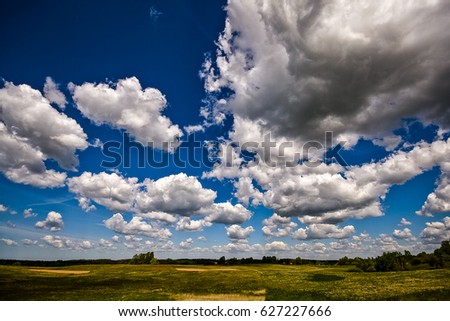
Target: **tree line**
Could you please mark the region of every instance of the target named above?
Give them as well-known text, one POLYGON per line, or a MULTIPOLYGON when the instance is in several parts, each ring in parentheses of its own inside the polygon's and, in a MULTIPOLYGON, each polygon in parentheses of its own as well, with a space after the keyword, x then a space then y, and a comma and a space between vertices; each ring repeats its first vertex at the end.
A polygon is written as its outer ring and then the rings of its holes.
POLYGON ((29 266, 58 267, 78 265, 105 264, 162 264, 185 265, 231 265, 262 264, 303 265, 347 265, 352 267, 349 271, 360 272, 374 272, 403 271, 408 270, 415 266, 424 265, 428 265, 434 268, 441 268, 446 266, 450 260, 450 241, 443 241, 440 247, 432 253, 428 253, 422 252, 416 255, 412 255, 409 251, 399 252, 385 252, 380 256, 373 258, 362 258, 358 257, 352 258, 345 256, 337 260, 317 260, 303 259, 299 257, 294 259, 290 258, 278 258, 275 256, 264 256, 260 259, 256 259, 252 257, 244 258, 237 258, 233 257, 228 259, 223 256, 218 259, 157 259, 153 252, 135 254, 132 258, 128 259, 113 260, 109 259, 91 259, 69 260, 46 261, 42 260, 20 260, 0 259, 0 265, 18 265, 29 266))

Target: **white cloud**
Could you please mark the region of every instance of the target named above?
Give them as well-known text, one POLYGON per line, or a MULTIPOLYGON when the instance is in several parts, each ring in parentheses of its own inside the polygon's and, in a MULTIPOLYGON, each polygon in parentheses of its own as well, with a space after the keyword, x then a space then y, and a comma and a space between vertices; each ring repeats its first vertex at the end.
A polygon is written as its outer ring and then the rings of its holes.
POLYGON ((207 178, 215 177, 219 179, 230 178, 249 178, 245 181, 254 180, 262 190, 262 203, 275 211, 278 215, 286 217, 299 217, 302 223, 307 224, 321 223, 334 224, 345 221, 351 218, 359 218, 374 217, 383 215, 381 200, 385 198, 391 186, 402 184, 427 170, 440 165, 447 160, 447 156, 450 152, 450 140, 444 141, 437 141, 430 143, 421 142, 410 147, 408 151, 397 151, 382 160, 361 165, 343 167, 337 164, 327 164, 323 163, 316 167, 310 167, 305 164, 297 165, 293 167, 270 166, 262 162, 251 162, 246 165, 238 162, 228 166, 221 164, 203 176, 207 178))
POLYGON ((263 224, 262 231, 265 236, 284 237, 290 235, 292 231, 297 225, 296 223, 292 222, 290 217, 282 217, 275 213, 272 216, 262 221, 263 224))
POLYGON ((157 211, 153 211, 151 212, 143 213, 139 213, 135 215, 146 219, 150 219, 160 221, 168 224, 172 224, 176 222, 177 220, 176 216, 166 213, 157 211))
POLYGON ((125 240, 123 244, 124 244, 126 248, 131 249, 139 249, 142 247, 141 240, 142 242, 142 238, 137 237, 133 235, 125 235, 124 238, 125 240))
POLYGON ((125 221, 121 213, 117 213, 113 215, 113 216, 106 220, 104 222, 105 227, 118 233, 129 235, 142 235, 153 238, 162 239, 166 239, 171 237, 172 233, 167 229, 158 227, 156 224, 152 225, 144 221, 143 218, 135 216, 132 218, 130 222, 125 221))
POLYGON ((4 212, 8 210, 9 209, 2 204, 0 204, 0 212, 4 212))
POLYGON ((450 217, 446 216, 443 220, 443 222, 426 222, 426 226, 422 232, 421 231, 420 237, 423 239, 424 243, 439 244, 443 241, 450 239, 450 217))
POLYGON ((29 209, 25 209, 23 213, 23 217, 27 219, 28 218, 36 217, 38 215, 35 213, 33 213, 32 208, 27 208, 29 209))
POLYGON ((176 225, 176 229, 177 231, 198 232, 203 231, 203 227, 207 226, 211 226, 212 224, 203 220, 191 220, 191 219, 187 217, 183 217, 178 221, 176 225))
POLYGON ((306 253, 312 252, 322 254, 326 252, 328 250, 327 249, 324 243, 322 243, 318 242, 313 244, 301 243, 294 245, 294 249, 297 251, 302 252, 308 252, 306 253))
POLYGON ((50 211, 47 216, 47 218, 43 221, 38 221, 35 225, 36 228, 44 229, 49 230, 52 232, 56 232, 59 231, 64 228, 64 223, 62 219, 62 215, 59 213, 52 211, 50 211))
MULTIPOLYGON (((227 18, 224 30, 217 42, 218 48, 216 61, 206 59, 201 74, 205 81, 205 89, 210 92, 217 92, 225 86, 233 92, 226 105, 235 115, 261 124, 277 136, 291 137, 305 141, 321 139, 325 131, 333 131, 336 136, 378 138, 390 135, 392 130, 400 126, 402 118, 415 117, 449 128, 448 95, 447 77, 450 67, 447 54, 450 49, 450 22, 447 18, 450 10, 445 0, 412 2, 334 1, 243 1, 230 0, 227 6, 227 18)), ((381 141, 389 150, 396 142, 381 141)))
POLYGON ((109 241, 102 238, 101 238, 98 243, 100 244, 98 245, 104 248, 111 249, 115 248, 114 247, 113 243, 109 241))
POLYGON ((206 242, 207 240, 208 239, 204 236, 200 236, 197 238, 199 241, 206 242))
POLYGON ((23 244, 28 246, 33 245, 37 245, 38 243, 38 241, 37 240, 23 239, 22 242, 23 244))
POLYGON ((234 187, 236 188, 236 192, 234 194, 235 197, 246 206, 250 205, 250 199, 252 205, 255 206, 259 205, 262 201, 263 195, 260 191, 255 188, 250 177, 242 177, 234 183, 234 187))
POLYGON ((117 235, 115 235, 111 237, 112 241, 117 243, 118 241, 119 243, 120 237, 117 235))
POLYGON ((180 248, 184 249, 188 249, 192 246, 193 240, 192 238, 189 238, 184 241, 180 242, 179 247, 180 245, 180 248))
POLYGON ((47 98, 50 103, 55 103, 59 108, 64 109, 67 103, 67 101, 65 96, 59 89, 57 84, 55 83, 51 77, 46 77, 46 81, 44 85, 44 90, 43 90, 45 98, 47 98))
POLYGON ((188 135, 197 132, 204 132, 205 130, 204 126, 200 125, 191 125, 187 126, 184 126, 184 130, 186 131, 188 135))
POLYGON ((6 126, 0 120, 0 160, 0 171, 10 180, 17 183, 25 184, 43 188, 46 187, 58 187, 63 186, 66 178, 66 174, 46 169, 44 161, 45 157, 42 152, 34 148, 27 142, 13 134, 8 133, 6 126))
POLYGON ((16 246, 19 244, 15 241, 10 239, 2 238, 1 240, 5 245, 10 246, 16 246))
POLYGON ((250 235, 250 234, 254 232, 254 228, 251 226, 244 228, 238 225, 235 224, 225 228, 227 232, 227 235, 230 239, 235 240, 247 239, 250 235))
POLYGON ((148 88, 142 89, 140 82, 136 77, 133 77, 120 80, 114 84, 101 84, 85 83, 79 87, 71 83, 69 87, 73 93, 73 98, 78 108, 84 116, 90 119, 98 125, 103 124, 107 124, 115 128, 123 128, 145 146, 152 141, 155 148, 164 149, 163 142, 177 142, 178 138, 182 136, 182 132, 177 125, 173 125, 169 118, 160 114, 167 106, 167 101, 163 95, 159 90, 152 88, 148 88))
POLYGON ((60 249, 81 250, 85 249, 89 249, 93 248, 93 246, 92 242, 84 240, 85 241, 73 240, 71 239, 66 237, 50 235, 45 235, 47 236, 42 237, 42 239, 46 244, 54 247, 60 249))
POLYGON ((446 213, 450 212, 450 173, 443 172, 440 177, 438 184, 435 191, 429 194, 424 204, 420 210, 415 213, 423 216, 432 216, 432 213, 446 213))
POLYGON ((90 249, 94 247, 94 243, 90 241, 86 240, 79 242, 79 246, 83 249, 90 249))
POLYGON ((412 225, 412 223, 404 218, 403 217, 398 225, 401 226, 407 226, 412 225))
POLYGON ((167 176, 154 181, 147 178, 142 184, 143 188, 136 196, 136 206, 139 212, 158 211, 185 216, 191 216, 197 211, 204 207, 211 206, 217 195, 213 190, 203 188, 201 184, 196 177, 188 176, 184 173, 167 176))
POLYGON ((285 243, 281 241, 273 241, 273 242, 265 244, 264 249, 267 251, 284 251, 289 250, 289 246, 285 243))
POLYGON ((240 204, 233 205, 229 202, 224 203, 216 203, 212 204, 209 208, 203 208, 197 212, 202 215, 206 215, 205 220, 212 223, 235 224, 240 224, 248 221, 251 217, 253 213, 240 204))
POLYGON ((15 225, 11 220, 8 220, 6 223, 7 226, 11 228, 15 228, 16 227, 16 223, 15 225))
POLYGON ((296 239, 319 239, 334 238, 339 239, 348 238, 355 232, 355 228, 351 225, 346 226, 341 229, 335 225, 331 224, 312 224, 307 227, 299 229, 292 234, 292 237, 296 239))
POLYGON ((249 244, 248 240, 244 239, 237 239, 225 245, 213 246, 211 248, 212 251, 218 253, 258 253, 263 251, 264 249, 259 243, 253 244, 249 244))
POLYGON ((75 193, 81 207, 86 211, 94 209, 96 208, 89 204, 91 200, 107 208, 112 211, 128 211, 131 209, 138 187, 137 183, 138 179, 136 178, 125 178, 114 173, 109 174, 104 172, 93 174, 89 172, 84 172, 81 176, 68 179, 67 183, 69 190, 73 193, 75 193))
MULTIPOLYGON (((7 156, 7 162, 2 162, 2 172, 18 171, 22 174, 29 172, 36 175, 46 173, 45 166, 42 161, 49 157, 56 160, 62 169, 74 170, 79 162, 75 152, 79 150, 83 150, 88 147, 87 137, 80 125, 73 119, 54 109, 38 90, 33 89, 27 85, 16 86, 6 81, 4 88, 0 89, 0 118, 2 125, 0 136, 3 146, 5 140, 10 144, 7 156)), ((3 158, 4 151, 0 148, 0 154, 3 158)))
POLYGON ((398 239, 408 239, 412 238, 412 233, 410 229, 409 228, 405 228, 402 230, 395 229, 393 233, 393 236, 398 239))

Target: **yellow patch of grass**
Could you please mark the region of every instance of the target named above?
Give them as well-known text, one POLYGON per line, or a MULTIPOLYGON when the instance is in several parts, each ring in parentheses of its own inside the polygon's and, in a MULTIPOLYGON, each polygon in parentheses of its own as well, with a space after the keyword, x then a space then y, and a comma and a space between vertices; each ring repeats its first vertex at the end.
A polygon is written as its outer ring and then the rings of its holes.
POLYGON ((73 274, 71 275, 85 274, 90 273, 90 271, 82 270, 61 270, 43 269, 29 269, 30 271, 37 272, 51 273, 60 274, 73 274))

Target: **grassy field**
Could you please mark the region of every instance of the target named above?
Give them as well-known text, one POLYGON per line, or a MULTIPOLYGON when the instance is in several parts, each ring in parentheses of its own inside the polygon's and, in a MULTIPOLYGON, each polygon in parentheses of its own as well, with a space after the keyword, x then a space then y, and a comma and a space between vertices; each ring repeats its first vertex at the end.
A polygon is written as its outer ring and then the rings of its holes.
POLYGON ((349 266, 322 267, 318 266, 249 265, 241 266, 185 266, 163 265, 84 265, 61 268, 48 268, 5 266, 0 266, 0 300, 225 300, 446 300, 450 300, 450 269, 433 270, 429 269, 403 272, 365 273, 348 272, 349 266))

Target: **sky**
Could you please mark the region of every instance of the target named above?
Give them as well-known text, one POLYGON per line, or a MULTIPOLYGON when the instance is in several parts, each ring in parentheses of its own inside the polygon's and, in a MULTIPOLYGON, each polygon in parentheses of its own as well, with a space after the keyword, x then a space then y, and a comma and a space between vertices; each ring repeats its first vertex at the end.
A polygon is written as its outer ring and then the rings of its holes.
POLYGON ((44 260, 90 258, 128 258, 137 253, 153 251, 157 258, 200 258, 276 256, 282 258, 328 259, 377 256, 386 251, 431 252, 450 236, 450 3, 444 0, 404 1, 270 1, 266 0, 192 1, 68 1, 1 2, 0 7, 0 35, 3 42, 0 58, 0 258, 44 260))

